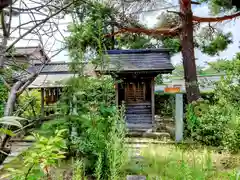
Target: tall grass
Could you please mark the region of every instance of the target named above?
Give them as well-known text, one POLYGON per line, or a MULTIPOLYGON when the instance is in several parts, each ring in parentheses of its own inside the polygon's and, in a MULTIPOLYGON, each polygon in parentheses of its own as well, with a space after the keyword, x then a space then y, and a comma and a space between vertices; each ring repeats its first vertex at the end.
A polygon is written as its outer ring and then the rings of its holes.
POLYGON ((146 175, 149 180, 161 179, 162 180, 198 180, 217 179, 236 180, 236 169, 230 169, 232 170, 221 168, 217 163, 218 159, 216 161, 212 158, 221 158, 223 157, 214 157, 217 155, 212 151, 205 149, 200 150, 198 149, 191 149, 184 150, 181 148, 176 146, 156 145, 149 145, 147 148, 143 149, 141 153, 143 157, 143 160, 136 162, 131 162, 128 169, 129 173, 142 175, 146 175))

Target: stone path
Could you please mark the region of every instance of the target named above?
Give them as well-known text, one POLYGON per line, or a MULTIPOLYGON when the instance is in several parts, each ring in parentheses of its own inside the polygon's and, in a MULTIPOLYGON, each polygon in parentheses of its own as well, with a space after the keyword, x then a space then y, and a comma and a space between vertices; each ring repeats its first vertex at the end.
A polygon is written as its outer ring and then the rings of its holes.
MULTIPOLYGON (((169 141, 171 140, 164 141, 148 138, 129 138, 126 140, 128 147, 130 151, 130 156, 135 159, 144 160, 144 158, 145 157, 141 156, 141 151, 145 148, 149 147, 150 144, 169 144, 176 143, 173 141, 169 141)), ((145 180, 147 179, 146 176, 136 175, 127 175, 126 180, 145 180)))
POLYGON ((148 147, 149 145, 154 144, 175 144, 175 142, 173 141, 167 140, 165 141, 159 140, 148 138, 128 138, 126 139, 127 147, 128 147, 130 151, 130 155, 134 158, 141 158, 139 159, 144 158, 141 155, 141 150, 148 147))
POLYGON ((130 175, 127 175, 127 180, 146 180, 146 176, 130 175))
MULTIPOLYGON (((127 146, 130 150, 130 155, 132 158, 143 159, 143 158, 141 155, 141 150, 148 147, 150 143, 151 144, 164 144, 173 143, 175 142, 167 141, 160 141, 155 139, 147 138, 126 138, 127 146)), ((28 142, 21 140, 23 141, 19 140, 21 141, 13 142, 11 154, 7 157, 3 164, 0 167, 1 170, 4 166, 12 161, 18 156, 32 146, 33 142, 28 142)), ((146 180, 146 176, 129 175, 125 178, 128 180, 146 180)))
MULTIPOLYGON (((175 144, 175 141, 172 141, 169 139, 164 140, 166 141, 160 140, 149 138, 127 138, 126 140, 128 147, 130 151, 130 156, 135 159, 135 158, 137 159, 144 160, 144 158, 145 157, 141 156, 141 151, 145 148, 149 147, 149 145, 154 144, 175 144)), ((136 175, 129 175, 125 178, 128 180, 146 180, 146 176, 136 175)))
POLYGON ((32 142, 21 141, 17 142, 13 142, 12 145, 12 149, 11 147, 12 152, 9 155, 5 160, 1 166, 0 164, 0 168, 1 170, 4 166, 5 165, 11 162, 12 161, 18 156, 29 148, 34 143, 32 142))

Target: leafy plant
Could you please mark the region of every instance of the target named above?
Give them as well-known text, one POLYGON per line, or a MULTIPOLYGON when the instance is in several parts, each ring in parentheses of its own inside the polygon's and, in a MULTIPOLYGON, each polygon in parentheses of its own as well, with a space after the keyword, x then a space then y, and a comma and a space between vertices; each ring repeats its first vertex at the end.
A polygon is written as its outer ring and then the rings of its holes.
POLYGON ((155 94, 155 104, 156 112, 155 112, 156 114, 161 116, 162 117, 172 117, 174 113, 174 96, 173 96, 169 94, 155 94))
POLYGON ((214 102, 210 104, 205 102, 196 102, 190 105, 187 110, 187 125, 191 131, 191 135, 193 139, 206 145, 217 146, 235 153, 239 151, 240 144, 239 137, 239 119, 240 115, 239 106, 239 93, 240 68, 240 58, 238 53, 235 58, 231 61, 220 61, 220 63, 214 63, 212 64, 215 69, 226 73, 226 76, 221 79, 220 81, 215 84, 214 98, 214 102))
POLYGON ((31 90, 33 91, 28 91, 22 92, 24 93, 19 96, 18 109, 19 110, 17 110, 19 114, 24 117, 29 118, 37 116, 39 116, 41 112, 41 93, 37 90, 31 90))
POLYGON ((64 154, 65 152, 61 150, 67 149, 66 148, 65 141, 62 137, 62 133, 63 134, 65 130, 60 130, 62 131, 56 131, 54 136, 50 137, 46 137, 40 136, 37 134, 33 134, 35 140, 35 144, 31 149, 26 152, 23 158, 24 167, 21 169, 14 169, 10 168, 8 169, 10 173, 9 176, 14 180, 21 180, 40 179, 44 177, 51 179, 51 171, 56 165, 58 161, 59 160, 65 158, 64 154))
MULTIPOLYGON (((38 133, 43 136, 48 137, 52 136, 54 135, 56 130, 68 129, 68 125, 65 118, 56 118, 56 119, 46 122, 44 122, 41 126, 39 130, 37 130, 38 133)), ((68 134, 66 130, 66 133, 63 135, 68 134)))
POLYGON ((61 119, 57 119, 50 122, 44 123, 40 129, 41 134, 50 135, 56 130, 63 129, 69 130, 63 135, 67 141, 68 156, 79 157, 84 167, 82 176, 93 175, 99 179, 119 179, 122 173, 122 167, 126 161, 126 155, 127 151, 124 146, 125 138, 125 125, 123 117, 124 108, 118 109, 115 104, 114 93, 115 91, 114 86, 114 82, 111 78, 107 77, 94 78, 88 77, 71 78, 68 83, 69 86, 65 89, 58 105, 60 110, 59 111, 61 119))
POLYGON ((231 124, 229 128, 226 128, 225 133, 223 139, 223 147, 227 150, 228 150, 233 153, 238 153, 238 152, 240 148, 240 126, 239 119, 240 117, 238 116, 236 121, 232 124, 231 124))
POLYGON ((85 176, 84 169, 84 165, 83 161, 81 161, 77 160, 74 165, 73 175, 72 179, 74 180, 78 180, 83 179, 83 180, 87 179, 85 176))
POLYGON ((1 83, 1 79, 0 82, 0 117, 2 117, 4 112, 4 105, 7 99, 8 95, 8 91, 6 87, 1 83))
POLYGON ((18 121, 22 121, 27 119, 15 116, 5 116, 1 118, 0 119, 0 124, 11 126, 15 126, 19 128, 22 128, 22 124, 18 121))
POLYGON ((0 119, 0 124, 2 124, 2 127, 0 129, 0 133, 5 134, 12 137, 13 136, 15 136, 14 132, 10 129, 8 128, 11 127, 17 127, 18 129, 22 129, 23 127, 21 123, 19 122, 23 121, 27 121, 25 120, 27 119, 15 116, 5 116, 1 118, 0 119))

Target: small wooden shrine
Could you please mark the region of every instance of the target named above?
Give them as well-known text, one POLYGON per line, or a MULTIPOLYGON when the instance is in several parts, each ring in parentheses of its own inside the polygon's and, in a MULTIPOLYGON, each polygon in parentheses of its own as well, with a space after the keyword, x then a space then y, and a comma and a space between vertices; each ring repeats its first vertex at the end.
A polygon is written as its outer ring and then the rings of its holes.
POLYGON ((106 74, 110 74, 121 81, 116 84, 116 101, 118 105, 125 104, 126 108, 126 120, 128 128, 133 129, 144 130, 151 128, 154 124, 155 107, 154 100, 154 79, 158 74, 171 73, 174 68, 170 61, 169 51, 165 49, 146 49, 142 50, 110 50, 106 52, 104 63, 105 61, 106 70, 98 71, 106 74))
MULTIPOLYGON (((51 62, 47 64, 46 64, 39 75, 38 76, 32 84, 27 87, 30 89, 39 89, 41 92, 41 114, 44 115, 48 115, 52 113, 54 113, 52 106, 59 100, 63 90, 64 84, 65 81, 74 76, 74 72, 71 71, 70 66, 71 63, 65 62, 51 62)), ((95 73, 93 68, 91 64, 88 64, 84 66, 84 74, 88 76, 95 76, 95 73)), ((32 68, 38 69, 43 65, 40 63, 36 63, 32 68)))

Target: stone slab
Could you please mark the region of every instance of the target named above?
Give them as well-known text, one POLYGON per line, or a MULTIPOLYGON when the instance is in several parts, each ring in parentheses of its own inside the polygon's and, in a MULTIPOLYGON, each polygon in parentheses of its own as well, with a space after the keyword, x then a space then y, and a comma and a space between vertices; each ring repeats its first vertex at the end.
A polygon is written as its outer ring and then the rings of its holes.
POLYGON ((127 175, 127 180, 146 180, 146 176, 134 175, 127 175))

